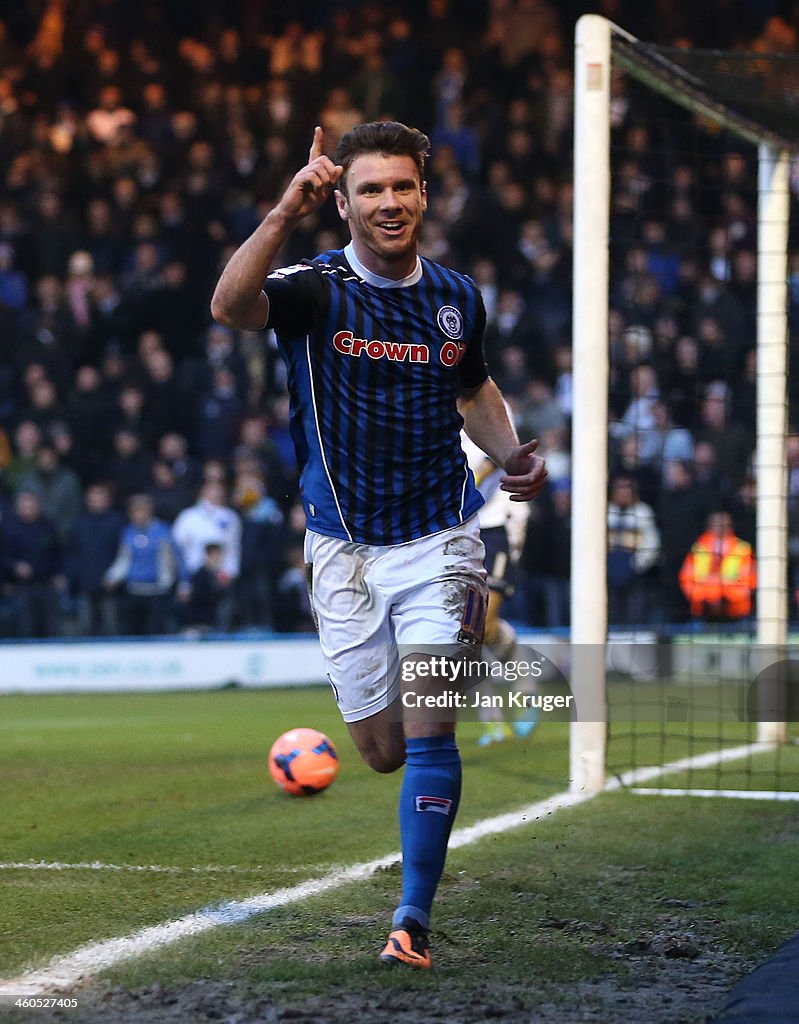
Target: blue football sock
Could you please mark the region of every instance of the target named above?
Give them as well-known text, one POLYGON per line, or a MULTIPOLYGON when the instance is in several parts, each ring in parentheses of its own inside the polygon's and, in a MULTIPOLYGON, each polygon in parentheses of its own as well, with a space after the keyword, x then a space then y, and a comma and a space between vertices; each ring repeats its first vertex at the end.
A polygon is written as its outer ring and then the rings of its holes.
POLYGON ((394 924, 398 925, 405 916, 415 919, 425 928, 429 927, 431 905, 445 862, 448 840, 459 802, 461 786, 461 761, 454 734, 408 739, 406 743, 406 760, 399 804, 400 833, 403 857, 402 868, 403 881, 402 902, 394 916, 394 924))

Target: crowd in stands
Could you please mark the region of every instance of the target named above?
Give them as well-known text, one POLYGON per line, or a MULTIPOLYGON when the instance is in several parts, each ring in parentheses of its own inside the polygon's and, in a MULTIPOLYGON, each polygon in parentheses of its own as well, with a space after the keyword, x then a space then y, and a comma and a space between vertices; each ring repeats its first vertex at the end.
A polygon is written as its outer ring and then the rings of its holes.
MULTIPOLYGON (((512 611, 521 620, 550 627, 567 625, 570 546, 572 36, 576 16, 597 10, 652 41, 774 51, 797 50, 798 5, 769 0, 559 2, 552 0, 426 0, 388 5, 367 2, 318 5, 209 0, 201 5, 128 0, 20 0, 0 25, 0 635, 25 637, 254 628, 312 630, 302 565, 303 515, 290 433, 284 369, 270 332, 235 333, 210 321, 209 298, 223 265, 279 197, 291 174, 306 161, 313 124, 322 124, 329 153, 343 133, 362 120, 389 117, 415 124, 431 135, 430 200, 421 253, 473 275, 485 299, 488 367, 510 402, 521 436, 540 438, 552 484, 533 510, 512 611)), ((730 513, 737 535, 754 544, 755 160, 751 148, 727 142, 700 149, 689 141, 690 116, 668 129, 624 77, 614 76, 611 349, 611 621, 682 621, 692 612, 679 581, 684 559, 714 512, 730 513)), ((297 230, 279 259, 284 265, 347 241, 332 202, 297 230)), ((794 556, 799 563, 799 436, 790 445, 794 556)), ((799 305, 799 263, 794 263, 792 302, 799 305)))

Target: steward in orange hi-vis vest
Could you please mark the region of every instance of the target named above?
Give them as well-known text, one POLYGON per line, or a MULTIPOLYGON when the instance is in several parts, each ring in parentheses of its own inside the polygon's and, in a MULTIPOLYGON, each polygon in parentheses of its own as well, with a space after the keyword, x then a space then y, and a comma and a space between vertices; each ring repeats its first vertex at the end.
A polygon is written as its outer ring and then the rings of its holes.
POLYGON ((680 586, 689 603, 692 617, 716 621, 742 619, 752 613, 752 597, 756 584, 756 567, 751 545, 735 535, 731 516, 727 513, 718 512, 709 515, 708 530, 699 537, 684 560, 679 576, 680 586))

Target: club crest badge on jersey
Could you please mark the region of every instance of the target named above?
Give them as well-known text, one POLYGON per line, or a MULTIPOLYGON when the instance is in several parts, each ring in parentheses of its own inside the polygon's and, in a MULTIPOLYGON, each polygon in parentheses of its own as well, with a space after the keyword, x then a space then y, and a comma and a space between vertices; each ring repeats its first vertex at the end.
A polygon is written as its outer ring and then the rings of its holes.
POLYGON ((443 333, 447 335, 450 339, 457 340, 461 338, 463 333, 463 318, 461 313, 456 307, 449 305, 445 305, 439 309, 437 316, 437 322, 443 333))

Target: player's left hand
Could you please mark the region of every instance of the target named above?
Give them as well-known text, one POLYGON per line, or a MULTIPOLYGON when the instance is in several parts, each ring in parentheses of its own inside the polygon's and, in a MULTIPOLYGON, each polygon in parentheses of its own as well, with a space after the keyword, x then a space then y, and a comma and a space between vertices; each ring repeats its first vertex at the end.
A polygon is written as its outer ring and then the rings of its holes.
POLYGON ((546 484, 548 475, 544 458, 535 454, 539 442, 534 439, 514 449, 507 458, 504 465, 507 474, 501 479, 500 488, 510 493, 510 501, 530 501, 538 495, 546 484))

